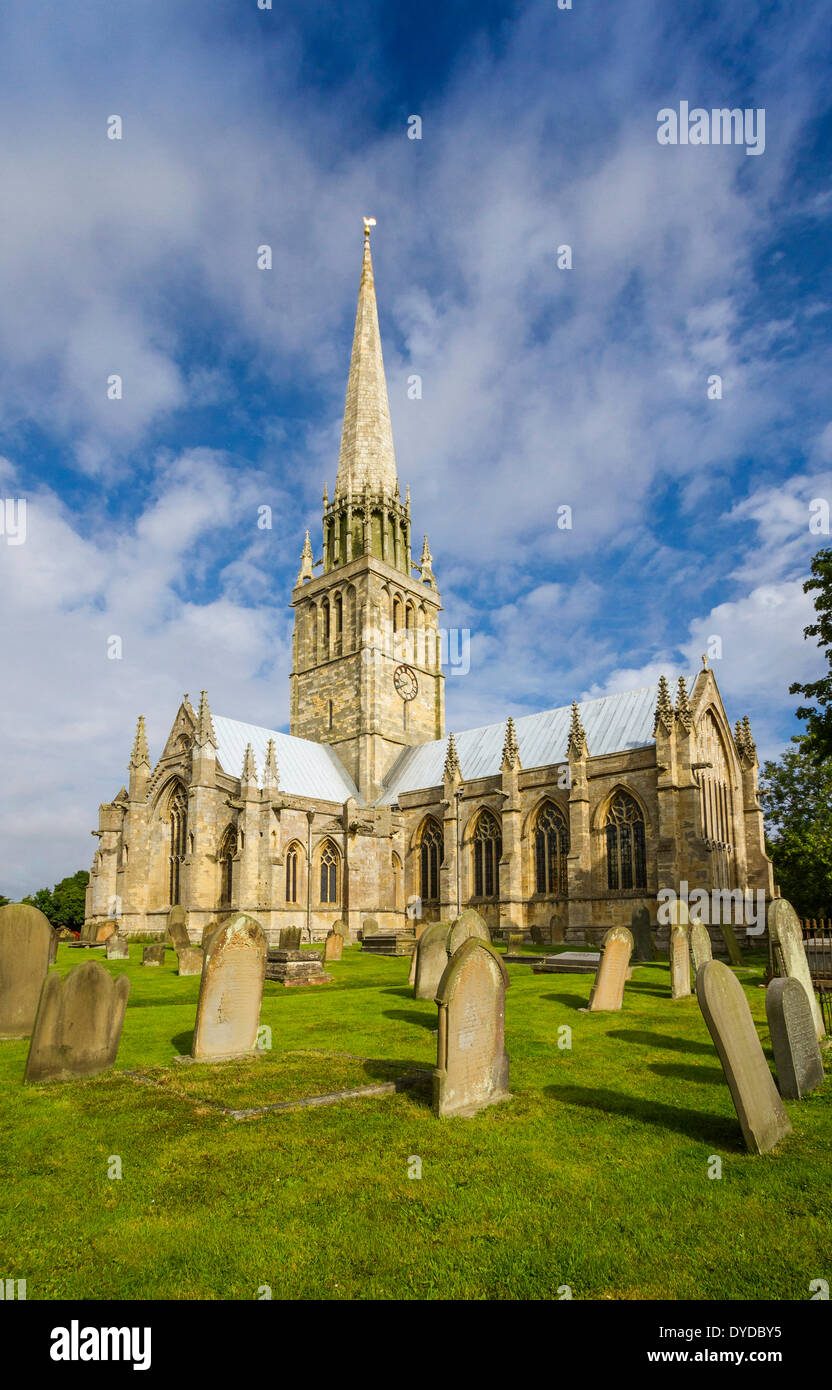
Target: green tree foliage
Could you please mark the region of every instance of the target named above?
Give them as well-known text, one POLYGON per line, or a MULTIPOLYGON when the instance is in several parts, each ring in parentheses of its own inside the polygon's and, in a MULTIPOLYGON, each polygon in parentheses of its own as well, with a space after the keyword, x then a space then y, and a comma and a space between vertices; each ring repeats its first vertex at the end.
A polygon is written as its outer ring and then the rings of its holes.
POLYGON ((800 916, 812 918, 832 917, 832 758, 818 764, 811 739, 804 736, 792 740, 793 746, 785 751, 778 760, 765 762, 761 770, 760 794, 768 826, 767 850, 774 863, 775 877, 783 896, 791 902, 800 916))
POLYGON ((797 717, 807 722, 807 749, 819 765, 832 758, 832 549, 826 548, 816 553, 811 565, 811 578, 804 583, 804 592, 815 594, 814 603, 817 620, 804 629, 804 637, 815 637, 826 661, 827 671, 819 680, 805 684, 793 683, 790 687, 790 693, 798 693, 817 703, 802 705, 796 710, 797 717))
POLYGON ((44 888, 22 900, 36 906, 47 918, 54 927, 67 927, 78 931, 83 925, 85 917, 85 891, 89 878, 89 871, 79 870, 73 875, 65 878, 55 885, 52 890, 44 888))

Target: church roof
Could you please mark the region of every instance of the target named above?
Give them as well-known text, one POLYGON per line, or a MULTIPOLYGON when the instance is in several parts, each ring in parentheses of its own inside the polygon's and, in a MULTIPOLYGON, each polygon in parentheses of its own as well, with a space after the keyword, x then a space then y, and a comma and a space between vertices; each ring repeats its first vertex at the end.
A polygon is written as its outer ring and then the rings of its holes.
MULTIPOLYGON (((590 756, 598 756, 654 745, 653 727, 656 704, 656 686, 651 686, 580 702, 578 708, 590 756)), ((568 761, 567 747, 572 719, 572 706, 566 706, 517 718, 514 722, 522 769, 529 769, 568 761)), ((385 805, 395 803, 400 794, 441 785, 448 740, 443 739, 408 748, 401 753, 387 775, 376 804, 385 805)), ((455 742, 463 781, 499 774, 506 729, 505 720, 501 722, 455 734, 455 742)))
POLYGON ((280 791, 288 794, 341 803, 351 796, 363 804, 354 783, 331 747, 277 731, 252 725, 221 716, 214 716, 213 724, 217 742, 217 757, 222 770, 232 776, 239 778, 247 745, 251 744, 259 782, 261 783, 269 739, 274 741, 280 791))

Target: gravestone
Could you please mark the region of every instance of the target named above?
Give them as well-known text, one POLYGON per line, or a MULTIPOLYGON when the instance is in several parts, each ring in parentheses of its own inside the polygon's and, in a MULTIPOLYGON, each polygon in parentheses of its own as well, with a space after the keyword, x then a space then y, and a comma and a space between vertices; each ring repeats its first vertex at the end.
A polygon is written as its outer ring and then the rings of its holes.
POLYGON ((509 1061, 505 1048, 505 994, 509 979, 505 966, 491 945, 478 937, 469 937, 448 961, 435 998, 439 1008, 437 1054, 437 1067, 433 1074, 433 1109, 437 1116, 470 1116, 487 1106, 509 1099, 509 1061))
POLYGON ((650 922, 650 915, 648 909, 643 905, 634 908, 631 915, 631 930, 634 946, 634 957, 637 962, 649 962, 653 960, 653 951, 650 922))
POLYGON ((689 920, 687 904, 681 900, 677 900, 671 905, 669 914, 670 930, 669 948, 671 976, 671 998, 678 999, 691 996, 691 981, 689 935, 689 920))
POLYGON ((203 965, 192 1051, 193 1059, 214 1060, 251 1055, 255 1050, 266 965, 267 944, 265 935, 259 923, 245 914, 235 914, 223 923, 211 934, 203 953, 203 965))
POLYGON ((296 951, 300 949, 301 945, 302 929, 299 927, 290 927, 281 929, 279 934, 278 949, 296 951))
POLYGON ((633 936, 625 926, 614 926, 605 933, 600 963, 590 995, 588 1006, 589 1011, 617 1011, 621 1009, 626 978, 633 946, 633 936))
POLYGON ((822 1039, 825 1035, 825 1029, 811 978, 802 936, 800 922, 791 904, 786 899, 776 898, 769 905, 767 919, 768 930, 772 942, 779 950, 786 975, 799 981, 806 993, 811 1007, 817 1038, 822 1039))
POLYGON ((43 984, 48 972, 55 934, 48 920, 40 910, 30 904, 10 904, 0 907, 0 1038, 17 1038, 29 1036, 34 1025, 43 984))
POLYGON ((170 908, 167 927, 167 935, 177 952, 184 950, 190 946, 190 940, 186 925, 186 915, 184 907, 177 905, 170 908))
POLYGON ((538 925, 531 925, 530 930, 531 940, 534 945, 543 945, 543 933, 541 927, 538 925))
POLYGON ((723 937, 727 954, 731 965, 736 966, 742 966, 743 962, 742 954, 739 947, 733 925, 729 922, 722 922, 718 924, 723 937))
POLYGON ((767 1064, 742 985, 728 966, 712 959, 701 967, 696 977, 696 993, 702 1013, 720 1059, 747 1147, 751 1152, 766 1153, 791 1131, 791 1125, 767 1064))
POLYGON ((365 938, 369 936, 377 934, 379 930, 379 925, 377 921, 374 917, 368 917, 363 919, 362 926, 362 937, 365 938))
POLYGON ((142 965, 155 967, 163 965, 165 961, 165 948, 164 943, 157 943, 144 946, 142 956, 142 965))
POLYGON ((471 908, 464 910, 453 922, 446 941, 446 950, 449 957, 470 937, 475 937, 490 943, 491 937, 487 924, 480 914, 471 908))
POLYGON ((566 924, 563 917, 562 913, 555 913, 551 916, 550 923, 550 943, 555 944, 563 942, 566 924))
POLYGON ((24 1078, 25 1082, 49 1082, 91 1077, 110 1068, 114 1063, 120 1039, 130 987, 126 974, 115 977, 97 960, 87 960, 62 979, 57 973, 49 975, 44 982, 29 1049, 24 1078))
POLYGON ((707 927, 700 921, 691 923, 690 932, 690 950, 695 978, 700 968, 713 958, 710 935, 707 927))
POLYGON ((117 934, 117 924, 113 919, 109 919, 98 926, 95 937, 95 944, 102 944, 106 945, 107 941, 114 935, 117 934))
POLYGON ((337 933, 346 940, 349 938, 349 933, 347 925, 340 919, 333 923, 331 930, 337 933))
POLYGON ((264 978, 287 987, 325 984, 332 981, 332 976, 324 972, 322 955, 317 952, 305 950, 291 951, 274 948, 268 950, 264 978))
POLYGON ((439 921, 429 926, 423 933, 417 942, 413 957, 413 976, 414 998, 435 1000, 437 988, 448 963, 447 940, 452 924, 448 921, 439 921))
POLYGON ((799 1100, 805 1094, 819 1087, 824 1082, 824 1071, 810 1004, 803 987, 794 977, 780 977, 771 980, 766 991, 766 1012, 773 1048, 778 1086, 783 1098, 799 1100))
POLYGON ((108 960, 117 959, 129 959, 128 941, 127 937, 120 934, 115 934, 109 938, 106 944, 106 954, 108 960))
POLYGON ((342 958, 344 939, 342 934, 333 929, 327 935, 324 948, 324 961, 336 961, 342 958))
POLYGON ((182 976, 192 976, 201 975, 203 960, 203 951, 200 947, 188 946, 177 950, 177 975, 182 976))
POLYGON ((49 960, 48 963, 50 966, 56 963, 60 935, 59 931, 53 928, 52 933, 52 938, 50 944, 49 960))

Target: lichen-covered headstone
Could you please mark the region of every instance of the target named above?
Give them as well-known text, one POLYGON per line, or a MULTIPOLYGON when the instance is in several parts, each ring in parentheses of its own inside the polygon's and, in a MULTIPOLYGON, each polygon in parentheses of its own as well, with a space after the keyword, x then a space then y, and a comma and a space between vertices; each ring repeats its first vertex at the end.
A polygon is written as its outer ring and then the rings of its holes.
POLYGON ((343 920, 339 919, 333 923, 331 930, 342 936, 342 938, 347 939, 349 935, 348 927, 343 920))
POLYGON ((730 922, 721 922, 719 925, 725 944, 727 955, 732 966, 742 966, 743 960, 735 932, 733 926, 730 922))
POLYGON ((169 910, 167 929, 167 935, 177 952, 184 950, 190 946, 190 940, 186 924, 186 911, 181 905, 175 905, 169 910))
POLYGON ((26 1082, 49 1082, 91 1077, 110 1068, 114 1063, 118 1049, 130 987, 127 975, 114 977, 98 960, 87 960, 62 979, 57 973, 49 975, 44 981, 29 1050, 24 1078, 26 1082))
POLYGON ((676 900, 671 906, 669 911, 670 933, 669 951, 670 955, 671 987, 671 998, 678 999, 691 996, 691 981, 689 937, 689 918, 687 904, 681 900, 676 900))
POLYGON ((779 950, 786 975, 799 981, 806 993, 811 1007, 817 1038, 822 1039, 825 1035, 825 1028, 812 982, 805 950, 800 922, 791 904, 786 899, 776 898, 768 906, 767 923, 771 941, 779 950))
POLYGON ((192 976, 201 975, 203 960, 203 952, 200 947, 188 946, 177 950, 177 972, 179 976, 192 976))
POLYGON ((702 1013, 720 1059, 747 1147, 751 1152, 766 1153, 791 1131, 791 1125, 767 1064, 742 985, 729 967, 719 961, 712 960, 701 967, 696 977, 696 992, 702 1013))
POLYGON ((324 947, 324 961, 336 961, 342 958, 344 939, 343 935, 333 929, 327 935, 324 947))
POLYGON ((631 933, 634 945, 634 957, 637 962, 650 962, 653 958, 653 951, 650 924, 650 915, 648 909, 642 905, 634 908, 631 915, 631 933))
POLYGON ((617 1011, 621 1009, 627 972, 633 947, 633 936, 625 926, 614 926, 605 933, 601 958, 590 995, 588 1007, 589 1011, 617 1011))
POLYGON ((41 911, 32 905, 10 903, 0 907, 0 1038, 17 1038, 29 1036, 33 1028, 43 984, 50 965, 55 934, 49 921, 41 911))
POLYGON ((284 928, 279 932, 278 948, 285 950, 299 950, 301 946, 302 929, 299 927, 284 928))
POLYGON ((197 1060, 217 1060, 253 1054, 255 1050, 266 965, 267 941, 260 924, 246 914, 237 914, 222 923, 211 935, 205 947, 192 1055, 197 1060))
POLYGON ((696 921, 691 924, 690 931, 690 950, 695 977, 700 967, 713 958, 710 935, 706 926, 700 921, 696 921))
POLYGON ((447 939, 452 924, 448 921, 440 921, 430 925, 418 939, 412 959, 414 998, 435 1000, 437 988, 448 962, 447 939))
MULTIPOLYGON (((476 910, 469 908, 463 911, 453 922, 447 937, 446 946, 447 956, 452 956, 463 942, 472 936, 490 943, 491 935, 486 922, 476 910)), ((522 935, 517 939, 522 943, 522 935)))
POLYGON ((365 917, 362 922, 362 935, 365 939, 369 936, 379 933, 379 925, 377 921, 374 917, 365 917))
POLYGON ((108 960, 119 959, 129 959, 128 940, 126 936, 119 934, 115 934, 109 938, 106 944, 106 955, 108 960))
POLYGON ((824 1078, 823 1066, 810 1004, 803 987, 797 979, 788 976, 771 979, 766 991, 766 1011, 774 1055, 778 1086, 782 1097, 800 1100, 803 1095, 822 1085, 824 1078))
POLYGON ((164 964, 165 960, 165 948, 164 943, 155 943, 144 946, 142 956, 142 965, 147 966, 160 966, 164 964))
POLYGON ((478 937, 469 937, 448 961, 435 997, 439 1008, 436 1070, 433 1074, 433 1108, 437 1116, 470 1116, 485 1107, 509 1098, 509 1061, 505 1048, 505 995, 509 980, 505 966, 491 945, 478 937))

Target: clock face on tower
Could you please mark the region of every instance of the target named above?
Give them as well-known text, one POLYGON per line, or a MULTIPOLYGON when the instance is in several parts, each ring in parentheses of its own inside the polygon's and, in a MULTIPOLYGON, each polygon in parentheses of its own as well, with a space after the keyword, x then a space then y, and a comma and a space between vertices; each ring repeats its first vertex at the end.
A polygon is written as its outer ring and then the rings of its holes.
POLYGON ((412 701, 418 693, 418 682, 414 672, 408 665, 399 665, 392 676, 395 689, 401 698, 405 701, 412 701))

